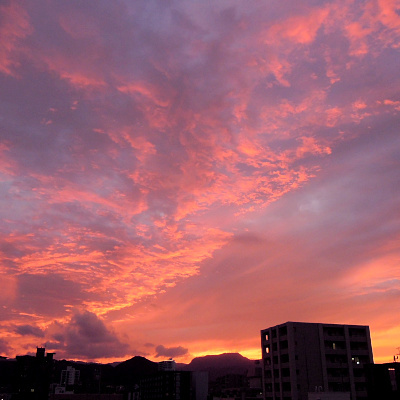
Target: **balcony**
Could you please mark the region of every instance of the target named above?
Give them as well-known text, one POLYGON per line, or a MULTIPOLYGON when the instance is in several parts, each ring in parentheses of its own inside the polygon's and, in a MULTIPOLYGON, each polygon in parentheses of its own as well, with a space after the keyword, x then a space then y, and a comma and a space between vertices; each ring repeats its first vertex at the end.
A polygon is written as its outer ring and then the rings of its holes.
MULTIPOLYGON (((327 359, 326 363, 326 367, 329 368, 347 368, 348 366, 347 362, 332 361, 328 361, 327 359)), ((354 364, 353 365, 354 367, 354 364)))
POLYGON ((336 348, 336 349, 325 347, 325 354, 334 355, 346 355, 347 353, 346 349, 336 348))
POLYGON ((363 343, 368 343, 368 341, 367 337, 359 336, 350 336, 350 342, 353 343, 353 342, 360 343, 360 342, 363 343))
POLYGON ((357 356, 369 356, 369 350, 351 350, 351 353, 352 357, 357 356))
POLYGON ((345 339, 344 335, 330 335, 324 334, 323 336, 324 340, 333 341, 338 341, 336 342, 344 341, 345 339))
POLYGON ((347 383, 349 382, 349 378, 347 377, 340 377, 328 376, 328 382, 331 383, 347 383))

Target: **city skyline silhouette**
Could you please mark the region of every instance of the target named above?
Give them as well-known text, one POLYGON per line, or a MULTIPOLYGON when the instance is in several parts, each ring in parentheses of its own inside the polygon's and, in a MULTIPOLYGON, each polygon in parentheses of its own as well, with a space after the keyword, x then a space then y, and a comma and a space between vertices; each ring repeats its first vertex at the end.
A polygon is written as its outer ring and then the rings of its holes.
POLYGON ((400 246, 400 197, 399 72, 400 15, 396 0, 364 0, 303 1, 291 4, 275 1, 170 1, 56 2, 3 1, 0 6, 0 222, 0 356, 12 357, 29 353, 42 346, 59 358, 107 363, 141 355, 154 362, 171 357, 182 363, 206 354, 239 353, 250 359, 260 359, 259 330, 288 321, 370 325, 375 362, 391 362, 400 343, 400 246))

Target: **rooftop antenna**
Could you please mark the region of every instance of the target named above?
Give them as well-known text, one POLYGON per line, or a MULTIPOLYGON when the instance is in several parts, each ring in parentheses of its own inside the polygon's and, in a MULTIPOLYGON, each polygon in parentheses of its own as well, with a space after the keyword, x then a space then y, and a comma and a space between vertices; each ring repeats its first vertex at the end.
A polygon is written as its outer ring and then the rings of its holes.
POLYGON ((400 354, 400 347, 395 348, 397 349, 397 355, 396 353, 393 357, 393 361, 395 362, 398 362, 400 354))

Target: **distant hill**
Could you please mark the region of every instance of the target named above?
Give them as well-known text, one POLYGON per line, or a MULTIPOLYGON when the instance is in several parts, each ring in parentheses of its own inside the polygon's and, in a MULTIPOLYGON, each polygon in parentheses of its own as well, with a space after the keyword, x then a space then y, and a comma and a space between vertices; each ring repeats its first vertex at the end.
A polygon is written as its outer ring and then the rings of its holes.
POLYGON ((238 353, 226 353, 218 355, 209 355, 195 358, 188 364, 177 364, 177 369, 188 371, 209 371, 209 380, 212 381, 221 376, 229 374, 242 374, 246 375, 248 370, 254 370, 254 361, 242 356, 238 353))
MULTIPOLYGON (((101 378, 101 384, 105 386, 114 384, 115 385, 131 386, 139 383, 140 379, 158 372, 158 364, 140 356, 136 356, 128 360, 121 362, 109 364, 90 363, 61 360, 55 360, 54 365, 54 381, 59 383, 61 375, 61 371, 66 369, 68 365, 80 370, 81 389, 91 390, 93 385, 99 385, 95 378, 100 372, 101 378)), ((238 374, 245 375, 254 369, 254 361, 242 356, 238 353, 226 353, 218 355, 210 355, 194 358, 189 364, 177 363, 177 370, 188 371, 208 371, 210 383, 217 378, 229 374, 238 374)), ((14 385, 17 373, 17 364, 16 360, 12 360, 0 359, 0 389, 10 385, 14 385)))
MULTIPOLYGON (((225 353, 218 355, 210 355, 194 358, 189 364, 177 363, 177 369, 184 371, 208 371, 210 381, 214 380, 218 377, 229 374, 242 374, 246 375, 247 371, 254 369, 254 361, 242 356, 238 353, 225 353)), ((159 363, 150 361, 143 357, 137 356, 120 363, 114 367, 114 375, 120 384, 129 384, 133 381, 137 382, 142 378, 157 372, 159 363)))
POLYGON ((133 380, 136 384, 142 378, 157 372, 158 368, 158 364, 140 356, 135 356, 135 357, 120 363, 114 367, 114 375, 117 379, 120 384, 131 384, 133 380))

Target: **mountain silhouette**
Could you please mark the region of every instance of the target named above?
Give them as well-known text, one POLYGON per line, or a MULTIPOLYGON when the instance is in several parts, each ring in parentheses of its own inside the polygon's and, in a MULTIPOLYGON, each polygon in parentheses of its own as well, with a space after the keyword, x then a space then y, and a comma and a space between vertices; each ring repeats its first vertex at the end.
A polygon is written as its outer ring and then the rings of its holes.
POLYGON ((151 375, 157 372, 158 368, 158 364, 140 356, 136 356, 120 363, 114 367, 114 375, 120 384, 130 384, 133 382, 138 383, 141 378, 151 375))
POLYGON ((238 353, 224 353, 219 355, 209 355, 195 358, 188 364, 178 364, 177 369, 188 371, 208 371, 210 381, 214 381, 218 377, 230 374, 235 374, 246 375, 248 371, 254 369, 254 361, 242 356, 238 353))

